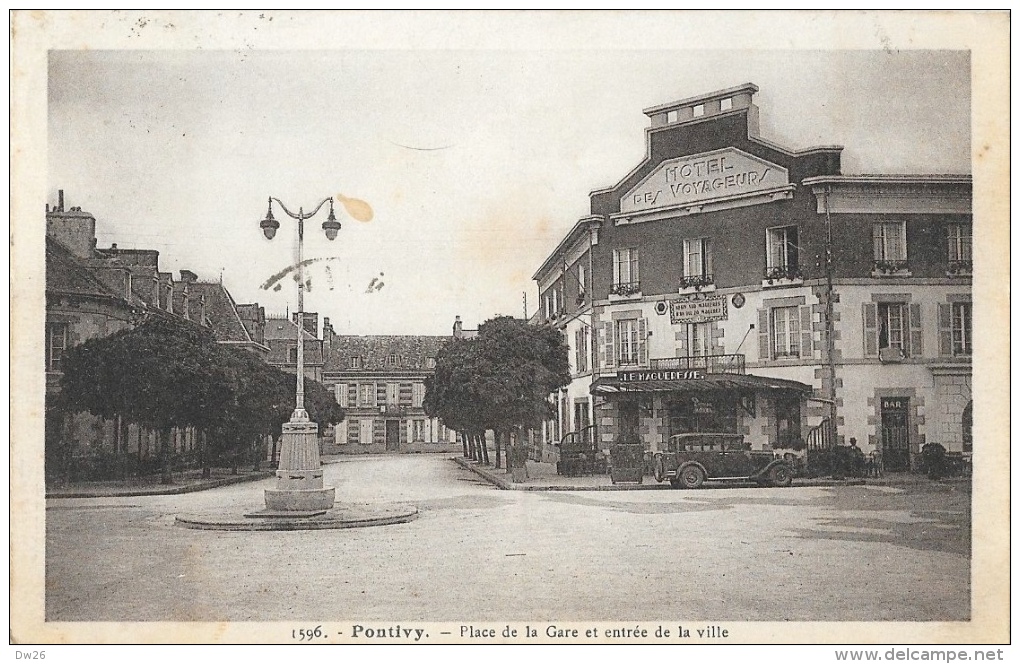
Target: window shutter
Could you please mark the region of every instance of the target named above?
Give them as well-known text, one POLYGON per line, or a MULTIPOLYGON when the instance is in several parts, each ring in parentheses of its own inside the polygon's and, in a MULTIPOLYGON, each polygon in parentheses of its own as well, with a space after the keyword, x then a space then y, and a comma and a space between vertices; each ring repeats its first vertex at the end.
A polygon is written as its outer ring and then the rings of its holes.
POLYGON ((770 359, 769 312, 769 308, 763 308, 758 310, 758 329, 759 351, 759 361, 766 361, 770 359))
POLYGON ((647 319, 643 318, 639 320, 638 329, 638 341, 637 345, 638 355, 638 363, 640 366, 647 367, 649 363, 648 358, 647 341, 648 337, 647 330, 647 319))
POLYGON ((938 352, 940 356, 947 357, 952 356, 952 304, 938 304, 938 331, 939 339, 938 352))
POLYGON ((621 283, 620 276, 620 262, 621 258, 619 249, 613 251, 613 285, 621 283))
POLYGON ((615 364, 613 325, 613 321, 605 321, 600 323, 599 328, 598 337, 599 349, 598 354, 600 369, 612 368, 615 364))
POLYGON ((800 312, 800 333, 801 331, 800 357, 809 359, 813 357, 812 339, 812 310, 810 305, 799 306, 800 312))
POLYGON ((910 355, 916 357, 921 357, 923 354, 922 341, 921 312, 919 303, 909 304, 910 348, 910 355))
POLYGON ((702 240, 703 262, 703 274, 708 275, 714 274, 712 258, 711 244, 710 239, 706 238, 702 240))
POLYGON ((878 325, 877 304, 873 303, 864 303, 862 315, 864 326, 864 357, 878 357, 878 325))

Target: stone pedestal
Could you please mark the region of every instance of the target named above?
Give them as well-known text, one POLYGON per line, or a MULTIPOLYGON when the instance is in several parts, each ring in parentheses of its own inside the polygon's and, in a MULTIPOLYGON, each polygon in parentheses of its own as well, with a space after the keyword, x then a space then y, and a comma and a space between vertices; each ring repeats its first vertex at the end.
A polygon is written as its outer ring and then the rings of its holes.
POLYGON ((316 423, 310 421, 306 412, 302 409, 294 412, 290 421, 284 424, 281 439, 280 465, 277 471, 277 488, 265 490, 266 509, 271 512, 308 512, 333 509, 335 497, 335 488, 323 488, 323 474, 320 461, 316 423))

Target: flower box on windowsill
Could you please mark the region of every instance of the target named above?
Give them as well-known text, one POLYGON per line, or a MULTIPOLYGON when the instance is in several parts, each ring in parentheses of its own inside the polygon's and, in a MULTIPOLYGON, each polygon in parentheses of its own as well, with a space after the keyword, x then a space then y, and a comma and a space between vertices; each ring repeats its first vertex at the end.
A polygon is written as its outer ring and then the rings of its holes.
POLYGON ((799 285, 803 283, 803 276, 797 267, 770 267, 765 270, 764 277, 762 283, 762 288, 775 288, 799 285))
POLYGON ((879 349, 879 358, 882 363, 900 363, 905 359, 905 355, 901 349, 893 347, 888 347, 879 349))
POLYGON ((972 277, 972 261, 950 261, 946 274, 949 277, 972 277))
POLYGON ((886 277, 910 277, 912 274, 909 269, 909 265, 907 261, 876 261, 873 266, 873 270, 871 276, 875 278, 886 277))
POLYGON ((609 294, 609 300, 614 301, 638 299, 642 298, 641 290, 639 281, 630 283, 620 283, 612 285, 609 294))

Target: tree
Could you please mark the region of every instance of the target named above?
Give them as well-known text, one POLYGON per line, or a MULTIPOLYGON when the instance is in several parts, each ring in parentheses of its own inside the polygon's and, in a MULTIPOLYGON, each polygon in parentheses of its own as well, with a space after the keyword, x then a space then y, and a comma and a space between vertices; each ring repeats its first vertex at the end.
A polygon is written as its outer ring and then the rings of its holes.
POLYGON ((561 332, 547 325, 536 326, 510 317, 498 317, 481 324, 477 338, 452 341, 437 354, 436 373, 426 384, 426 411, 443 419, 449 425, 472 433, 492 429, 497 441, 497 465, 499 449, 515 430, 517 443, 508 455, 508 465, 513 465, 512 456, 520 466, 525 454, 521 432, 536 426, 550 414, 549 394, 570 382, 568 351, 561 332))
MULTIPOLYGON (((261 361, 249 352, 219 345, 208 330, 181 321, 153 317, 135 328, 87 342, 68 351, 57 404, 65 412, 87 412, 109 419, 119 417, 160 432, 164 482, 170 482, 169 432, 175 428, 194 427, 212 435, 201 450, 203 473, 208 476, 212 457, 229 458, 234 467, 260 437, 269 434, 277 435, 294 408, 294 376, 261 361)), ((310 414, 322 427, 342 421, 344 414, 327 389, 318 382, 306 379, 306 403, 310 414)))
POLYGON ((492 370, 483 383, 494 430, 498 432, 497 438, 507 442, 515 432, 513 447, 506 444, 508 468, 522 467, 527 455, 523 440, 525 431, 536 427, 552 413, 548 395, 570 383, 568 350, 562 333, 548 325, 530 325, 526 321, 509 317, 498 317, 481 324, 478 337, 482 341, 487 365, 492 370))
POLYGON ((88 412, 106 419, 120 417, 157 431, 162 462, 162 482, 171 482, 171 454, 169 436, 174 428, 209 428, 228 406, 233 391, 229 378, 218 366, 219 350, 211 333, 203 328, 166 318, 151 317, 135 328, 121 331, 107 337, 92 339, 70 350, 66 357, 57 404, 66 412, 88 412))

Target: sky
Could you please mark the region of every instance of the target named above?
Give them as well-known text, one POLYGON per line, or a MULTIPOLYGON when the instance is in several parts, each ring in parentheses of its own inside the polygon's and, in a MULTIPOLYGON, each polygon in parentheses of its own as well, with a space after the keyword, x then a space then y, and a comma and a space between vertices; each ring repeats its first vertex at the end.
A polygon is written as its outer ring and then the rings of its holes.
POLYGON ((65 191, 65 207, 78 206, 96 216, 99 246, 159 250, 161 271, 192 270, 207 282, 221 279, 237 302, 259 302, 271 316, 296 310, 295 282, 261 288, 270 277, 294 262, 296 225, 278 206, 273 210, 282 227, 273 242, 265 240, 259 227, 270 195, 307 212, 329 195, 365 200, 375 213, 370 222, 357 221, 337 207, 342 229, 333 243, 320 231, 326 209, 306 224, 305 257, 322 259, 310 266, 305 309, 329 318, 338 334, 448 334, 458 314, 469 328, 497 314, 522 316, 525 292, 529 314, 538 306, 533 274, 575 222, 589 212, 589 192, 616 184, 645 157, 646 107, 749 82, 756 84, 762 138, 792 149, 843 144, 843 173, 970 173, 970 58, 966 51, 438 49, 379 50, 55 50, 48 53, 48 203, 65 191))

